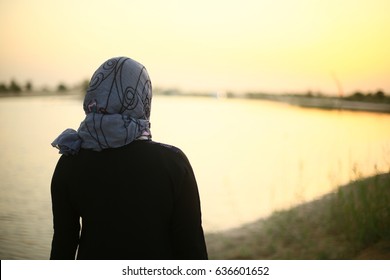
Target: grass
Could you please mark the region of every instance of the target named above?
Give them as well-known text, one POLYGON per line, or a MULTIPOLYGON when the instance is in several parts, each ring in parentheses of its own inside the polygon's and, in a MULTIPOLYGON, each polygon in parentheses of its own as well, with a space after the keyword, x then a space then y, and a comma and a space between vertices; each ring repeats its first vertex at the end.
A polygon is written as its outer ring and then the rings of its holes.
POLYGON ((339 259, 390 259, 390 172, 355 181, 341 187, 336 191, 312 202, 300 205, 289 210, 276 212, 268 218, 229 231, 207 234, 206 239, 210 259, 339 259))

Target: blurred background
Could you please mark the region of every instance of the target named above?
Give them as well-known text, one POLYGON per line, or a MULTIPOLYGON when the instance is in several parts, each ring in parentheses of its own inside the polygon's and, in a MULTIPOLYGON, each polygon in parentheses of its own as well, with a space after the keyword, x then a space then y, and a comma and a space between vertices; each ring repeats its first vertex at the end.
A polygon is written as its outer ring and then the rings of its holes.
POLYGON ((60 132, 69 127, 77 129, 84 116, 82 105, 83 92, 93 72, 107 59, 116 56, 128 56, 144 64, 150 75, 155 93, 152 105, 152 131, 154 140, 178 146, 187 154, 193 166, 198 182, 202 204, 204 229, 209 235, 227 231, 268 217, 277 211, 284 211, 334 192, 343 184, 390 171, 390 16, 390 2, 386 0, 337 0, 191 1, 83 1, 15 0, 0 2, 0 225, 0 259, 48 259, 52 232, 50 182, 59 154, 49 145, 60 132))

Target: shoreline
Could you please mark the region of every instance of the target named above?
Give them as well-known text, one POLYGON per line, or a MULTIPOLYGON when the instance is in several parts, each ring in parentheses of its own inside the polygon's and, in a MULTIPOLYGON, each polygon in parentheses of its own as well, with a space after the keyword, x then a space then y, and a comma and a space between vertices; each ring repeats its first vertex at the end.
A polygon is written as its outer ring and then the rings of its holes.
POLYGON ((390 259, 390 191, 390 173, 386 173, 355 181, 341 187, 336 191, 311 202, 305 203, 287 210, 274 212, 270 217, 229 230, 205 234, 210 259, 249 259, 289 260, 347 259, 390 259))
POLYGON ((48 97, 67 96, 80 96, 80 97, 84 94, 80 91, 67 91, 61 92, 41 91, 32 91, 30 92, 10 93, 0 93, 0 98, 4 98, 13 97, 11 98, 18 97, 48 97))
MULTIPOLYGON (((358 111, 382 113, 390 113, 390 103, 383 102, 363 101, 365 100, 357 101, 334 97, 328 97, 324 96, 322 97, 294 95, 254 94, 238 95, 230 94, 224 95, 209 93, 198 93, 186 94, 184 93, 167 91, 167 92, 156 90, 155 95, 159 96, 194 97, 201 97, 222 99, 237 99, 258 100, 262 100, 285 103, 294 106, 305 108, 313 108, 327 110, 335 110, 358 111)), ((72 90, 60 92, 44 91, 36 91, 13 93, 0 93, 0 98, 15 97, 36 97, 43 96, 47 97, 62 96, 78 96, 82 98, 84 93, 82 91, 72 90)))
POLYGON ((360 111, 371 112, 386 113, 390 113, 390 104, 388 103, 371 102, 365 101, 357 101, 347 100, 339 98, 323 97, 316 97, 294 96, 271 96, 266 96, 257 98, 259 99, 287 103, 291 105, 306 108, 313 108, 329 110, 337 110, 360 111))

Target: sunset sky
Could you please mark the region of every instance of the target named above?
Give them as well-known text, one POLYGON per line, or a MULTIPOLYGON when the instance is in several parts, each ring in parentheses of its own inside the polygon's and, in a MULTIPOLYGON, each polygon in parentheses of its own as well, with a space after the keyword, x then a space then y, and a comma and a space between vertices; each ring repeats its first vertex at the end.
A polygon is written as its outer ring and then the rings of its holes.
POLYGON ((318 91, 328 94, 337 94, 337 79, 346 94, 356 91, 373 91, 381 89, 390 94, 390 0, 223 0, 219 1, 205 0, 188 1, 182 0, 147 1, 113 0, 108 1, 76 0, 59 1, 53 0, 0 0, 0 82, 7 83, 13 78, 22 84, 30 79, 36 87, 45 85, 54 86, 61 82, 71 85, 89 78, 97 67, 107 59, 116 56, 128 56, 144 64, 148 70, 154 87, 178 88, 187 91, 261 91, 271 93, 318 91))

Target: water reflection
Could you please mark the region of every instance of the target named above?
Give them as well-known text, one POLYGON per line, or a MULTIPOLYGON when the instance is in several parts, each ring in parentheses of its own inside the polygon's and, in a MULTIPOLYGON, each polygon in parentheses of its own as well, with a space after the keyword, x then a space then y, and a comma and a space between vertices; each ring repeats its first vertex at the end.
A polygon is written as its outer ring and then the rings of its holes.
MULTIPOLYGON (((358 112, 323 111, 312 109, 302 109, 282 104, 255 100, 220 100, 205 98, 158 97, 154 98, 151 116, 153 139, 181 147, 189 158, 197 176, 202 202, 204 227, 206 231, 220 230, 246 223, 267 215, 276 209, 287 208, 329 192, 359 175, 367 176, 379 171, 387 171, 390 167, 390 115, 358 112)), ((80 100, 70 97, 36 97, 32 98, 5 98, 0 100, 0 131, 1 135, 0 160, 1 195, 0 200, 0 259, 43 259, 48 258, 52 231, 50 196, 50 179, 59 155, 49 144, 63 129, 70 127, 77 128, 84 115, 80 100)))

